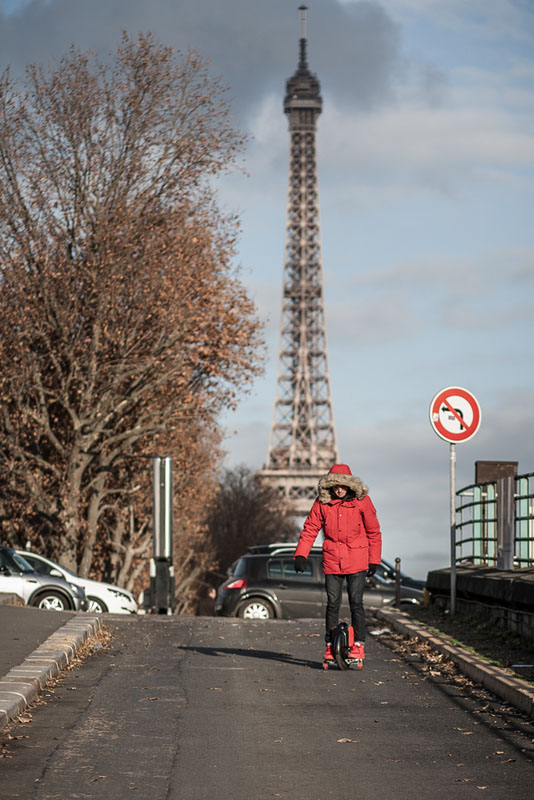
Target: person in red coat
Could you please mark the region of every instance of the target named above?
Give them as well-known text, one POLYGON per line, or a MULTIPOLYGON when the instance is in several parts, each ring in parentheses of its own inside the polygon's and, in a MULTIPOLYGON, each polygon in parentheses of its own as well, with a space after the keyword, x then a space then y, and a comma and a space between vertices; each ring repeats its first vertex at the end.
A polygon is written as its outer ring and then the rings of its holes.
POLYGON ((336 464, 319 481, 317 497, 304 524, 294 556, 294 564, 296 572, 303 572, 306 567, 306 559, 317 536, 322 528, 324 537, 322 558, 327 598, 325 639, 326 643, 325 661, 333 660, 331 641, 331 631, 338 625, 343 585, 346 579, 351 613, 351 622, 354 629, 355 641, 349 654, 351 658, 363 658, 366 632, 363 598, 366 576, 374 574, 381 560, 381 531, 375 508, 368 494, 368 489, 358 477, 352 475, 350 468, 344 464, 336 464))

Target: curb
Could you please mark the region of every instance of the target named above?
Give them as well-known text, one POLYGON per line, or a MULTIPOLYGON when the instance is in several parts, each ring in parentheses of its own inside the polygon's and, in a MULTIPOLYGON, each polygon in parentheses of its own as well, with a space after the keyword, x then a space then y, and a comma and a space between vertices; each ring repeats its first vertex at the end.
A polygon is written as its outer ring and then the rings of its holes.
POLYGON ((522 679, 511 676, 503 670, 462 648, 449 643, 420 624, 412 621, 407 613, 389 608, 387 609, 375 609, 376 616, 391 624, 395 630, 410 638, 417 637, 426 642, 440 652, 448 656, 455 662, 462 672, 510 704, 527 714, 530 718, 534 718, 534 687, 522 679))
POLYGON ((0 605, 14 605, 21 606, 25 605, 25 604, 21 597, 13 593, 4 593, 0 592, 0 605))
POLYGON ((70 662, 77 651, 90 635, 94 635, 101 627, 100 617, 86 617, 84 613, 83 617, 75 617, 60 628, 27 657, 21 664, 11 669, 0 681, 0 731, 38 697, 48 680, 58 675, 70 662))

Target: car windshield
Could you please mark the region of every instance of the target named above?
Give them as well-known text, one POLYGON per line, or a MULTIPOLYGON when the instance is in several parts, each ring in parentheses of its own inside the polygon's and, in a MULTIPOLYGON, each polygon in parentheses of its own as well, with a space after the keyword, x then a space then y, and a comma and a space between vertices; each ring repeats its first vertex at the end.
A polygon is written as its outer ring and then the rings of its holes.
POLYGON ((67 568, 66 567, 55 564, 54 564, 52 568, 56 568, 61 570, 62 571, 69 574, 71 577, 76 578, 78 577, 75 572, 74 572, 67 568))
POLYGON ((62 573, 66 573, 73 578, 79 577, 72 571, 65 567, 59 565, 53 562, 40 557, 33 553, 28 553, 28 555, 24 557, 25 561, 27 559, 34 569, 43 574, 51 575, 53 570, 57 570, 62 573))
POLYGON ((16 564, 19 570, 24 573, 29 572, 34 572, 34 568, 30 565, 26 559, 14 551, 11 555, 13 560, 16 564))
MULTIPOLYGON (((394 566, 385 560, 383 558, 382 562, 383 566, 384 564, 395 576, 396 570, 395 566, 394 566)), ((400 574, 401 578, 406 578, 411 577, 402 571, 400 571, 400 574)))

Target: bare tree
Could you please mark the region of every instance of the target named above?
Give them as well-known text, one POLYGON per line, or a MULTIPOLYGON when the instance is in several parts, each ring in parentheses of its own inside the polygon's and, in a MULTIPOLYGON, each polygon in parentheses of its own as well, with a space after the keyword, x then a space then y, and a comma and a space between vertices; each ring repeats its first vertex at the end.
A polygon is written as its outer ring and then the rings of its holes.
MULTIPOLYGON (((29 67, 22 87, 12 82, 8 71, 0 79, 0 333, 0 512, 5 536, 15 543, 33 541, 84 576, 95 567, 127 582, 134 577, 147 548, 147 504, 138 499, 146 494, 147 455, 175 455, 181 469, 177 481, 184 498, 218 466, 202 460, 204 472, 196 464, 204 436, 209 443, 220 409, 235 404, 238 395, 258 371, 262 349, 261 330, 254 307, 231 267, 237 222, 219 213, 209 180, 235 164, 243 142, 231 125, 224 91, 196 54, 178 56, 145 34, 134 41, 126 33, 111 63, 73 49, 53 68, 29 67)), ((196 526, 200 508, 181 504, 181 516, 196 526)))
POLYGON ((242 465, 232 470, 225 470, 208 512, 207 523, 209 534, 213 544, 215 560, 222 574, 239 556, 246 552, 249 546, 296 540, 300 530, 294 518, 288 516, 284 501, 273 488, 261 482, 250 468, 242 465))

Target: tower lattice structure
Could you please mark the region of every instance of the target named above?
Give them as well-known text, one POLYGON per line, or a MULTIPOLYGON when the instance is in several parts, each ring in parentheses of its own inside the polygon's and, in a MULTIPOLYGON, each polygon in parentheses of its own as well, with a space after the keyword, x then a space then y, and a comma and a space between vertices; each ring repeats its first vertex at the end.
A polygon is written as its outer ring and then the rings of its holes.
POLYGON ((319 80, 309 70, 307 60, 306 7, 301 5, 301 32, 297 72, 287 81, 284 108, 289 120, 290 142, 289 175, 281 329, 277 390, 266 467, 258 474, 285 495, 289 513, 300 516, 307 513, 317 493, 317 480, 338 460, 328 369, 323 290, 319 206, 316 154, 316 121, 322 109, 319 80))

